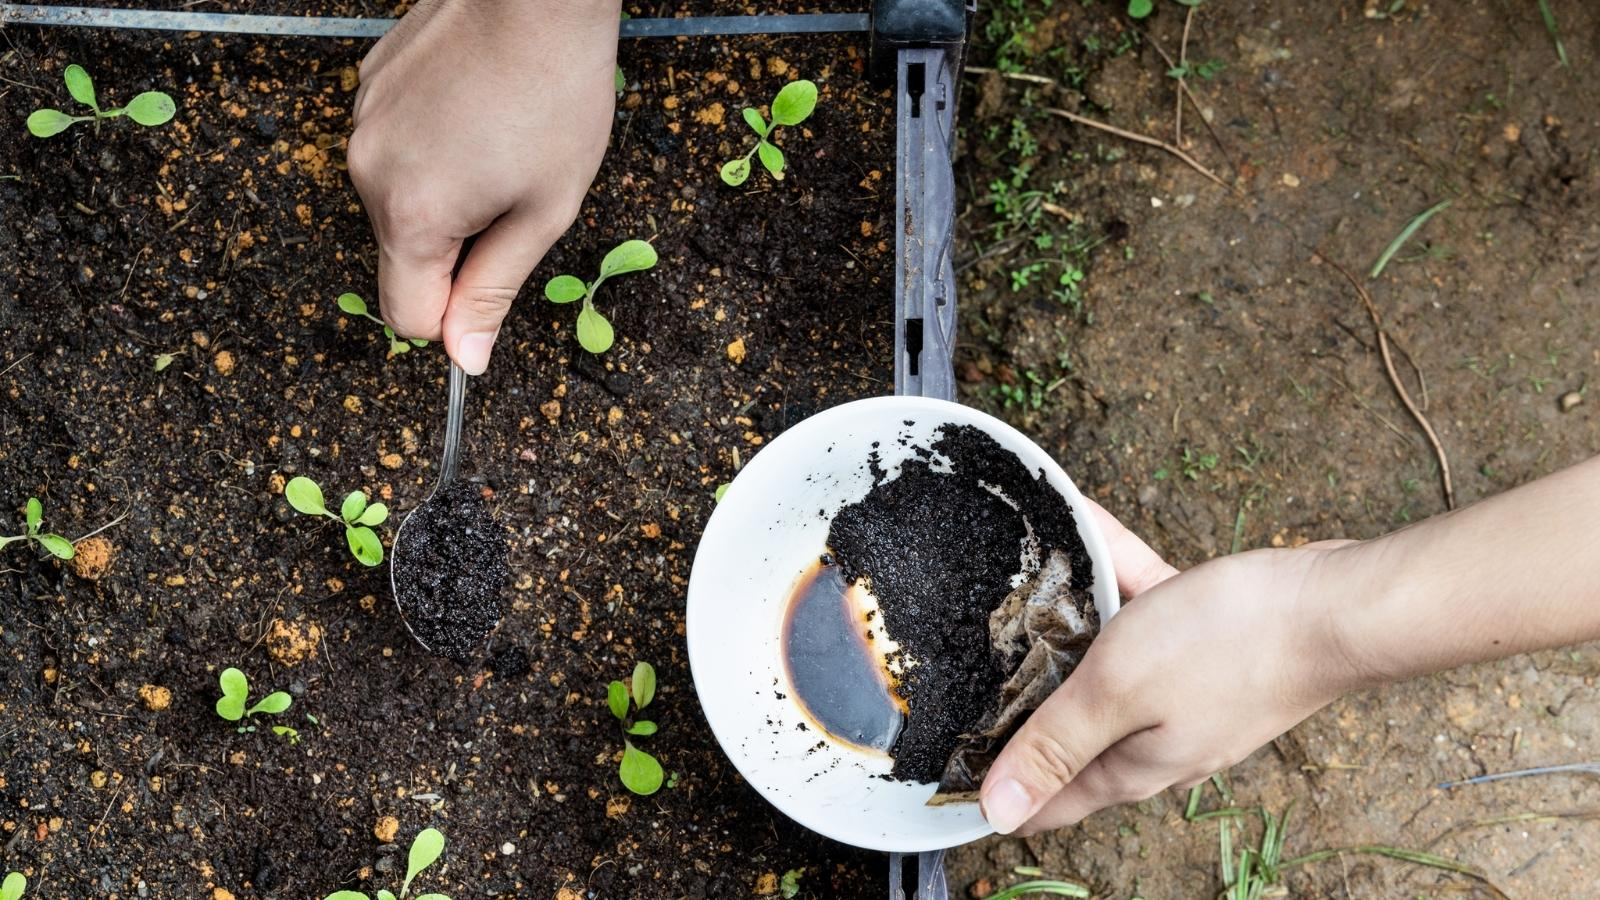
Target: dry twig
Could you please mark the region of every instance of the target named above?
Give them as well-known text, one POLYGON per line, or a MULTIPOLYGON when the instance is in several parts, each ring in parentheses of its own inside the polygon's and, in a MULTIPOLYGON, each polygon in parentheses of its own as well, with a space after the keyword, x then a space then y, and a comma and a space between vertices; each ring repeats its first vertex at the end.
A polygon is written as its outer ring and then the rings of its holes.
POLYGON ((1130 131, 1059 108, 1046 108, 1047 112, 1088 127, 1103 131, 1128 140, 1161 149, 1176 157, 1197 172, 1218 185, 1243 197, 1243 190, 1225 181, 1180 148, 1150 136, 1130 131))
MULTIPOLYGON (((1208 119, 1198 98, 1185 80, 1180 80, 1178 84, 1180 95, 1187 97, 1199 119, 1206 128, 1220 152, 1237 178, 1240 172, 1239 167, 1228 150, 1212 122, 1208 119)), ((1150 32, 1142 31, 1140 32, 1169 68, 1176 68, 1177 64, 1150 32)))
POLYGON ((1175 68, 1179 88, 1175 106, 1175 137, 1174 144, 1179 147, 1183 145, 1182 135, 1183 113, 1183 95, 1186 88, 1186 79, 1187 45, 1193 20, 1197 7, 1189 5, 1185 21, 1180 46, 1178 64, 1175 68))
POLYGON ((1388 378, 1402 403, 1423 431, 1439 464, 1442 484, 1448 510, 1456 509, 1455 495, 1448 458, 1440 440, 1426 415, 1416 404, 1398 374, 1393 359, 1389 339, 1380 314, 1366 287, 1344 267, 1320 251, 1314 251, 1314 259, 1326 262, 1350 283, 1360 298, 1374 326, 1380 353, 1388 378))

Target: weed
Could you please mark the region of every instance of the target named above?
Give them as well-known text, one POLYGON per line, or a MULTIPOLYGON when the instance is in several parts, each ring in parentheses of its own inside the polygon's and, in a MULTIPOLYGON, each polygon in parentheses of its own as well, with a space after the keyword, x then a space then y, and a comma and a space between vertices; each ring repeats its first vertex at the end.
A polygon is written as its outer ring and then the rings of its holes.
POLYGON ((390 354, 401 354, 407 352, 414 347, 423 347, 428 345, 429 341, 420 339, 399 339, 389 325, 370 313, 368 305, 359 295, 347 292, 338 296, 337 303, 342 311, 350 315, 363 317, 381 326, 385 337, 390 341, 390 354))
POLYGON ((1219 454, 1208 452, 1196 452, 1193 448, 1185 447, 1182 452, 1181 461, 1181 472, 1189 481, 1198 481, 1202 473, 1209 472, 1216 469, 1220 461, 1219 454))
MULTIPOLYGON (((222 693, 215 705, 217 715, 228 722, 241 723, 237 729, 238 733, 254 732, 257 728, 248 721, 258 714, 276 714, 284 712, 292 705, 292 699, 288 693, 281 691, 271 693, 253 705, 247 706, 249 695, 249 683, 247 677, 237 668, 229 667, 220 674, 219 683, 222 693)), ((282 736, 283 732, 274 727, 274 732, 282 736)))
POLYGON ((1195 77, 1208 81, 1212 79, 1226 68, 1226 64, 1222 59, 1213 58, 1200 62, 1191 62, 1168 69, 1166 74, 1171 78, 1180 79, 1195 77))
POLYGON ((288 483, 285 489, 285 497, 294 509, 305 515, 326 516, 344 525, 347 544, 353 556, 365 566, 375 567, 382 563, 384 554, 382 542, 372 528, 387 520, 388 510, 384 503, 368 503, 367 495, 360 491, 353 491, 345 497, 338 515, 326 509, 322 490, 315 482, 305 476, 297 476, 288 483))
POLYGON ((989 896, 986 900, 1016 900, 1030 895, 1039 894, 1079 898, 1087 898, 1091 896, 1090 891, 1084 886, 1069 882, 1050 880, 1034 880, 1013 885, 989 896))
POLYGON ((1044 407, 1049 396, 1067 380, 1065 376, 1048 379, 1033 368, 1022 371, 1022 382, 1010 384, 1001 383, 996 389, 996 395, 1000 397, 1005 408, 1018 407, 1038 411, 1044 407))
POLYGON ((0 548, 17 541, 25 541, 38 544, 51 555, 64 560, 71 560, 75 555, 75 550, 72 542, 57 534, 41 532, 43 513, 42 502, 36 498, 30 497, 27 502, 25 510, 25 528, 22 534, 11 536, 0 536, 0 548))
POLYGON ((1413 217, 1401 231, 1389 244, 1374 264, 1369 273, 1369 279, 1376 279, 1404 244, 1432 217, 1450 206, 1452 201, 1447 199, 1437 203, 1413 217))
POLYGON ((804 874, 805 868, 788 869, 783 875, 779 884, 780 896, 786 900, 798 897, 801 889, 800 880, 804 874))
POLYGON ((595 309, 593 301, 598 289, 608 278, 627 273, 648 270, 656 265, 658 258, 655 250, 648 242, 641 240, 628 240, 612 249, 603 259, 598 277, 590 284, 571 274, 558 275, 545 285, 545 295, 552 303, 567 303, 582 299, 582 304, 577 322, 577 335, 580 345, 589 352, 599 354, 609 349, 614 344, 614 331, 610 322, 595 309))
POLYGON ((1559 28, 1553 12, 1547 0, 1538 0, 1539 11, 1545 27, 1555 47, 1559 63, 1563 67, 1569 67, 1569 60, 1560 36, 1559 28))
MULTIPOLYGON (((657 727, 654 722, 630 716, 630 698, 634 714, 641 712, 653 700, 656 686, 656 673, 648 662, 638 662, 630 680, 631 686, 621 681, 609 682, 607 700, 610 711, 623 727, 624 735, 646 737, 656 733, 657 727)), ((655 793, 663 783, 664 773, 658 760, 636 747, 625 736, 624 741, 624 754, 619 767, 619 776, 625 787, 633 793, 646 796, 655 793)))
POLYGON ((816 105, 818 93, 817 86, 809 80, 798 80, 786 84, 778 93, 771 104, 772 123, 768 123, 757 109, 748 106, 742 111, 743 119, 757 135, 758 142, 741 157, 729 161, 720 168, 720 178, 730 186, 741 186, 750 176, 752 155, 757 156, 764 167, 775 180, 783 180, 786 163, 784 153, 769 140, 778 126, 792 127, 798 125, 811 115, 816 105))
POLYGON ((27 884, 26 878, 20 872, 11 872, 5 876, 4 880, 0 882, 0 900, 20 900, 24 894, 27 884))
POLYGON ((1247 472, 1254 472, 1258 465, 1269 456, 1270 452, 1254 435, 1248 435, 1249 446, 1237 445, 1234 448, 1241 458, 1240 468, 1247 472))
MULTIPOLYGON (((427 828, 418 833, 408 852, 408 869, 398 897, 387 889, 380 889, 376 895, 376 900, 404 900, 408 895, 410 887, 415 878, 440 858, 445 846, 445 837, 435 828, 427 828)), ((341 890, 327 896, 324 900, 374 900, 366 894, 349 890, 341 890)), ((445 894, 429 893, 417 896, 416 900, 451 900, 445 894)))
POLYGON ((98 102, 91 77, 80 65, 68 65, 64 73, 64 79, 71 97, 92 110, 90 115, 76 116, 51 108, 39 109, 30 114, 26 121, 26 128, 36 137, 45 138, 57 135, 79 121, 94 121, 125 116, 141 125, 158 126, 171 120, 175 113, 175 104, 171 97, 163 92, 151 91, 138 94, 124 107, 102 110, 98 102))
MULTIPOLYGON (((1140 19, 1148 17, 1154 11, 1154 0, 1129 0, 1127 7, 1127 13, 1131 18, 1140 19)), ((1181 5, 1188 7, 1199 7, 1204 0, 1175 0, 1181 5)))

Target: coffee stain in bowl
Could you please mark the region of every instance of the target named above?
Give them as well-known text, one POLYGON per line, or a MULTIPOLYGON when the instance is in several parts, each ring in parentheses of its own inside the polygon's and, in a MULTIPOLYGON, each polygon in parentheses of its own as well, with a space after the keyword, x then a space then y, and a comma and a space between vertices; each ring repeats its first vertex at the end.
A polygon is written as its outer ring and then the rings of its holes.
POLYGON ((787 603, 782 632, 782 655, 794 699, 812 723, 830 737, 859 749, 887 755, 898 739, 909 710, 896 690, 897 679, 885 662, 895 648, 884 634, 875 601, 861 584, 849 581, 831 554, 824 554, 798 578, 787 603))

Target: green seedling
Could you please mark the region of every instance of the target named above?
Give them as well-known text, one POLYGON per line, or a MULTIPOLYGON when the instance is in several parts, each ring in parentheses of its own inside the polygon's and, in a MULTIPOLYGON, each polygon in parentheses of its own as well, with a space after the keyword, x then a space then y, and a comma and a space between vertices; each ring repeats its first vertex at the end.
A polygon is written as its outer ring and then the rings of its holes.
MULTIPOLYGON (((408 854, 408 870, 399 896, 386 889, 380 889, 376 895, 376 900, 404 900, 408 895, 411 884, 418 875, 439 859, 444 850, 445 839, 442 833, 431 827, 420 832, 414 840, 408 854)), ((367 894, 349 890, 341 890, 327 896, 324 900, 375 900, 367 894)), ((429 893, 417 896, 416 900, 451 900, 445 894, 429 893)))
POLYGON ((4 880, 0 884, 0 900, 20 900, 24 895, 27 884, 26 878, 20 872, 11 872, 5 876, 4 880))
POLYGON ((805 868, 788 869, 783 875, 779 884, 780 896, 786 900, 792 900, 800 895, 801 888, 800 881, 804 874, 805 868))
POLYGON ((0 548, 17 541, 24 541, 37 543, 51 555, 64 560, 70 560, 76 555, 73 543, 60 535, 41 532, 40 527, 43 519, 41 502, 36 498, 30 497, 26 504, 24 533, 12 536, 0 536, 0 548))
MULTIPOLYGON (((638 662, 630 680, 632 686, 613 680, 608 686, 608 705, 611 713, 619 720, 626 736, 647 737, 656 733, 657 727, 654 722, 638 718, 638 714, 653 700, 656 686, 656 673, 648 662, 638 662), (630 717, 630 699, 634 715, 630 717)), ((625 736, 624 755, 619 767, 619 776, 625 787, 633 793, 646 796, 653 794, 662 786, 664 773, 658 759, 639 749, 625 736)))
POLYGON ((551 302, 563 304, 583 300, 577 322, 577 334, 580 345, 589 352, 599 354, 609 349, 614 344, 614 331, 612 325, 594 306, 594 299, 599 288, 607 279, 618 275, 650 269, 656 265, 658 258, 653 246, 642 240, 628 240, 612 249, 603 259, 598 277, 590 284, 571 274, 558 275, 545 285, 545 295, 551 302))
POLYGON ((808 80, 798 80, 787 84, 778 92, 771 105, 772 122, 767 122, 758 110, 752 107, 745 108, 742 113, 744 120, 758 137, 757 143, 743 156, 727 162, 720 168, 720 176, 725 183, 731 186, 743 185, 751 173, 751 157, 755 155, 774 179, 783 180, 786 163, 784 154, 771 140, 778 126, 797 126, 812 114, 817 101, 818 91, 816 84, 808 80))
MULTIPOLYGON (((1142 19, 1147 17, 1154 11, 1154 0, 1128 0, 1127 12, 1130 17, 1136 19, 1142 19)), ((1175 0, 1181 5, 1192 8, 1200 6, 1204 0, 1175 0)))
MULTIPOLYGON (((253 733, 257 728, 248 721, 258 714, 276 714, 284 712, 292 705, 292 699, 288 693, 280 691, 269 694, 253 705, 248 705, 249 695, 249 682, 243 672, 230 666, 222 672, 218 680, 222 693, 215 706, 216 714, 226 721, 240 723, 237 729, 238 733, 253 733)), ((279 729, 274 728, 274 733, 283 734, 279 729)))
POLYGON ((344 524, 348 547, 353 556, 364 565, 374 567, 380 565, 384 556, 383 544, 372 527, 381 524, 387 519, 388 511, 384 503, 368 503, 367 494, 356 490, 346 496, 337 515, 327 509, 321 489, 315 482, 303 475, 290 480, 285 489, 285 496, 292 507, 302 514, 327 517, 344 524))
POLYGON ((91 109, 91 115, 76 116, 51 108, 39 109, 30 114, 26 121, 27 128, 35 137, 46 138, 58 134, 77 122, 94 121, 125 116, 141 125, 158 126, 171 120, 176 112, 173 99, 165 93, 157 91, 144 92, 137 95, 124 107, 103 110, 98 103, 93 82, 86 70, 74 63, 65 69, 64 78, 69 92, 74 99, 91 109))
POLYGON ((395 355, 405 353, 414 347, 425 347, 430 342, 420 339, 399 339, 389 325, 370 313, 368 305, 359 295, 347 292, 340 295, 337 299, 340 309, 348 315, 363 317, 381 326, 384 334, 390 343, 390 353, 395 355))

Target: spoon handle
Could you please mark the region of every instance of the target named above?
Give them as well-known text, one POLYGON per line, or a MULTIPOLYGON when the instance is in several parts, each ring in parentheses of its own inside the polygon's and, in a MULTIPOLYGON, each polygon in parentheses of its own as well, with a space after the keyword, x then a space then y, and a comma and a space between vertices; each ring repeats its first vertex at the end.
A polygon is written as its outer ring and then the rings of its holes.
POLYGON ((457 473, 459 454, 459 447, 464 415, 464 406, 468 375, 452 360, 449 368, 447 417, 443 455, 437 491, 454 481, 457 473))

